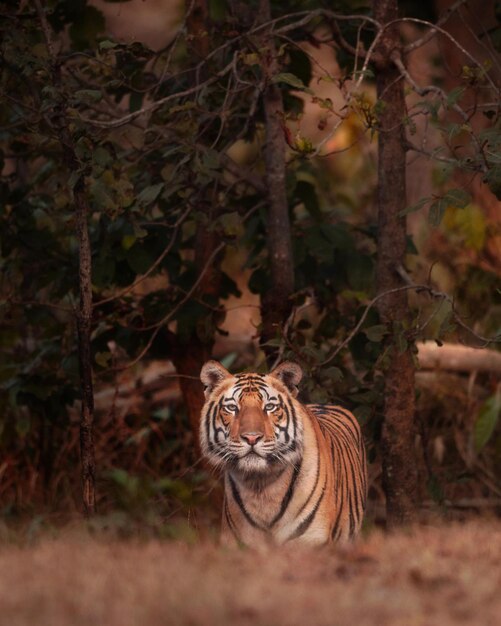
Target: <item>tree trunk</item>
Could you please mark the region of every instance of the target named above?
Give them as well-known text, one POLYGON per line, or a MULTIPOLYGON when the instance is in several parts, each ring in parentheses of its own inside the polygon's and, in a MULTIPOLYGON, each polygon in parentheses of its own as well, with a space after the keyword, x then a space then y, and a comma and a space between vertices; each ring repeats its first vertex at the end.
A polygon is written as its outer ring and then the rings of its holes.
MULTIPOLYGON (((398 214, 406 205, 406 159, 403 120, 406 114, 403 83, 398 70, 391 60, 392 54, 399 54, 400 38, 397 27, 386 29, 378 46, 377 85, 378 100, 384 102, 379 118, 378 163, 378 240, 377 283, 378 293, 383 293, 402 285, 397 269, 404 264, 406 244, 406 220, 398 214)), ((415 372, 410 346, 402 352, 394 343, 391 348, 390 366, 385 370, 385 387, 384 420, 382 433, 383 485, 387 500, 387 525, 391 527, 412 522, 416 516, 417 476, 414 448, 414 420, 415 400, 414 377, 415 372)), ((380 299, 378 307, 381 320, 396 332, 398 324, 404 321, 408 314, 407 292, 401 291, 380 299)), ((398 17, 398 0, 373 0, 374 18, 384 25, 398 17)))
MULTIPOLYGON (((202 336, 195 328, 186 341, 180 342, 178 338, 171 338, 173 343, 171 359, 180 377, 180 386, 193 435, 194 444, 197 455, 200 455, 199 442, 199 426, 201 410, 205 401, 202 384, 197 378, 204 363, 210 358, 214 340, 213 336, 202 336)), ((205 269, 220 241, 218 234, 215 230, 209 230, 206 223, 211 221, 210 212, 212 207, 206 203, 204 197, 199 208, 200 212, 208 208, 209 214, 207 222, 197 224, 195 250, 195 264, 198 274, 205 270, 204 276, 194 296, 201 300, 208 296, 218 296, 221 278, 218 255, 209 268, 205 269)), ((191 37, 190 48, 198 59, 206 57, 210 50, 209 23, 209 13, 207 0, 186 1, 186 10, 190 12, 187 18, 187 29, 191 37)), ((194 80, 204 80, 204 75, 194 75, 194 80)), ((212 315, 208 308, 207 315, 212 315)))
MULTIPOLYGON (((60 143, 65 160, 71 174, 80 173, 73 189, 75 208, 76 231, 79 251, 79 307, 76 313, 81 396, 80 442, 81 458, 81 474, 83 494, 83 502, 86 515, 95 514, 95 453, 93 437, 94 403, 92 372, 91 332, 93 308, 92 299, 91 258, 91 249, 87 222, 89 207, 83 175, 80 171, 80 164, 76 154, 73 139, 67 117, 66 105, 63 101, 54 112, 52 128, 60 143)), ((40 0, 35 0, 35 5, 45 39, 48 53, 51 63, 51 72, 53 85, 57 90, 61 89, 62 83, 60 65, 53 44, 53 34, 40 0)))
MULTIPOLYGON (((213 334, 207 337, 205 329, 194 329, 185 341, 180 341, 178 337, 171 337, 172 343, 171 359, 180 377, 180 386, 194 439, 194 444, 197 454, 199 454, 199 426, 201 410, 205 401, 202 383, 197 379, 203 365, 211 356, 214 340, 213 334)), ((209 267, 205 269, 219 242, 217 231, 208 231, 204 224, 200 224, 197 228, 195 250, 195 265, 199 274, 204 272, 203 278, 193 297, 203 301, 208 296, 217 297, 220 289, 221 275, 219 266, 220 260, 220 254, 218 254, 209 267)), ((214 314, 207 308, 207 317, 214 314)))
POLYGON ((80 445, 81 451, 83 499, 86 514, 91 515, 95 513, 95 455, 93 435, 94 407, 91 342, 92 312, 91 248, 87 223, 88 207, 83 180, 80 179, 74 189, 74 195, 76 214, 77 234, 79 246, 79 284, 80 298, 77 316, 78 345, 82 401, 80 429, 80 445))
MULTIPOLYGON (((267 50, 263 65, 267 83, 263 95, 263 103, 266 135, 265 162, 266 170, 265 177, 268 193, 267 242, 270 266, 271 288, 262 298, 262 323, 261 342, 270 366, 274 362, 278 348, 264 345, 270 340, 282 334, 284 324, 289 316, 292 306, 290 298, 294 290, 294 269, 291 236, 291 229, 286 190, 286 180, 285 141, 283 129, 284 112, 281 90, 271 80, 278 71, 275 46, 272 38, 266 36, 261 45, 267 50)), ((269 0, 260 0, 260 22, 270 21, 270 9, 269 0)))

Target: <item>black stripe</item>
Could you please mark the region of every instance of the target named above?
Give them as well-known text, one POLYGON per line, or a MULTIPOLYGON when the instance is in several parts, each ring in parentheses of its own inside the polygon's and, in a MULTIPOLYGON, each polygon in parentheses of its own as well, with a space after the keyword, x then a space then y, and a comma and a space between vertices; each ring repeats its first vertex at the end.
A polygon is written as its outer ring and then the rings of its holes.
POLYGON ((251 378, 260 379, 264 379, 264 375, 257 373, 241 373, 236 373, 235 377, 240 380, 241 379, 253 379, 251 378))
POLYGON ((353 495, 354 491, 348 488, 347 498, 348 500, 349 512, 350 532, 350 536, 353 536, 354 532, 355 532, 356 522, 358 519, 358 511, 354 506, 353 495))
POLYGON ((349 463, 352 477, 353 485, 353 493, 355 502, 354 502, 357 513, 359 513, 361 506, 361 502, 360 504, 356 479, 355 470, 355 462, 351 455, 351 451, 346 450, 348 457, 349 455, 349 463))
POLYGON ((312 488, 308 497, 297 514, 297 517, 301 515, 313 496, 316 490, 320 477, 320 464, 321 460, 320 456, 320 451, 321 450, 317 449, 317 462, 315 482, 313 488, 312 488))
POLYGON ((270 528, 276 524, 281 518, 284 514, 289 503, 292 497, 294 491, 294 487, 301 468, 301 462, 294 469, 289 486, 281 503, 280 509, 268 526, 270 528))
POLYGON ((288 541, 295 539, 299 537, 304 534, 309 527, 313 521, 318 510, 321 502, 324 496, 325 490, 325 486, 323 487, 321 495, 314 508, 305 520, 303 520, 296 530, 287 540, 288 541))
POLYGON ((214 408, 212 419, 212 424, 214 432, 214 439, 216 443, 219 443, 219 434, 223 433, 222 434, 225 439, 226 432, 224 428, 216 426, 216 420, 218 415, 221 410, 223 403, 223 399, 221 398, 218 403, 214 408))
POLYGON ((206 434, 208 445, 209 450, 212 451, 213 449, 213 444, 210 438, 210 428, 211 416, 210 414, 214 405, 214 401, 212 401, 209 405, 205 415, 205 422, 206 434))
POLYGON ((341 501, 339 505, 339 508, 337 516, 333 527, 331 533, 331 538, 335 540, 338 538, 339 524, 344 502, 342 489, 341 492, 341 501))
POLYGON ((228 474, 230 484, 233 497, 239 507, 245 518, 252 527, 262 530, 264 530, 250 515, 248 511, 245 508, 241 496, 233 479, 231 475, 232 474, 228 474))
MULTIPOLYGON (((281 405, 282 409, 283 409, 286 416, 286 422, 285 426, 276 425, 279 431, 284 433, 285 444, 289 443, 290 437, 289 430, 289 426, 291 418, 289 408, 283 401, 280 397, 281 405)), ((294 431, 294 440, 295 438, 295 429, 294 431)))
POLYGON ((242 543, 241 539, 236 529, 235 525, 228 508, 227 502, 225 500, 224 507, 224 511, 226 520, 229 527, 231 531, 237 540, 238 542, 242 543))

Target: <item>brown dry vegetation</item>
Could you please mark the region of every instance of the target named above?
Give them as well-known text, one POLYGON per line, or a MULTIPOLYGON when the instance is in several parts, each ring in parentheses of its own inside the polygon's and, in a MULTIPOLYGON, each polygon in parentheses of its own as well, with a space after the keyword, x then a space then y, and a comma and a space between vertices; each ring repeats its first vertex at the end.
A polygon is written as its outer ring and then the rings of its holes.
POLYGON ((332 547, 310 551, 296 548, 265 552, 221 549, 210 543, 192 545, 170 542, 102 542, 82 535, 42 540, 33 548, 6 546, 0 549, 0 623, 11 626, 45 626, 103 624, 107 626, 151 625, 182 626, 265 625, 330 625, 345 624, 395 626, 425 626, 459 624, 490 626, 500 623, 501 609, 501 524, 497 521, 476 521, 460 525, 421 528, 388 536, 376 531, 354 545, 344 548, 332 547))

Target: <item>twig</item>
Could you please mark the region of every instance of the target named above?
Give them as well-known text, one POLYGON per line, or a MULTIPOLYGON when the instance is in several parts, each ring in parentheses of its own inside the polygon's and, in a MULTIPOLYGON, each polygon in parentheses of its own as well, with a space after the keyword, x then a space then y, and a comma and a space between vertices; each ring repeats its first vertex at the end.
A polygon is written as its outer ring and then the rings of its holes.
POLYGON ((289 331, 294 325, 296 315, 300 312, 316 304, 313 300, 312 302, 306 302, 298 307, 293 307, 293 308, 283 327, 281 334, 284 341, 280 346, 274 364, 270 367, 270 371, 276 368, 282 359, 286 344, 292 352, 297 353, 297 351, 289 339, 289 331))
POLYGON ((479 153, 483 158, 483 164, 481 171, 485 173, 489 171, 489 165, 486 160, 481 144, 469 124, 470 117, 465 112, 458 104, 447 104, 447 95, 444 90, 437 86, 431 85, 424 87, 420 87, 408 72, 399 54, 395 52, 392 56, 393 61, 403 77, 408 81, 411 86, 419 95, 424 96, 430 93, 436 94, 441 100, 445 108, 448 106, 458 114, 469 127, 469 133, 471 138, 475 144, 479 153))
POLYGON ((426 26, 430 26, 435 30, 451 41, 473 65, 479 68, 484 74, 491 87, 496 92, 500 91, 498 88, 485 70, 485 67, 471 54, 447 31, 440 27, 438 23, 434 25, 425 20, 407 17, 408 18, 400 18, 386 24, 385 28, 391 27, 393 25, 397 25, 401 23, 412 23, 426 26))
POLYGON ((447 163, 453 165, 458 165, 457 159, 441 156, 437 153, 430 152, 424 149, 417 146, 408 140, 405 140, 405 144, 406 150, 411 150, 417 153, 428 157, 432 159, 440 162, 447 163))
POLYGON ((138 117, 147 113, 153 112, 168 102, 200 91, 204 88, 216 82, 232 69, 234 59, 221 70, 211 77, 202 83, 176 93, 169 95, 141 108, 136 111, 114 120, 109 121, 97 120, 80 116, 81 121, 102 128, 116 128, 124 125, 134 120, 138 117))
POLYGON ((427 24, 430 28, 427 34, 403 48, 403 53, 407 54, 424 45, 434 37, 437 31, 437 27, 444 25, 447 22, 454 12, 467 2, 467 0, 456 0, 451 6, 446 9, 435 25, 429 23, 427 24))

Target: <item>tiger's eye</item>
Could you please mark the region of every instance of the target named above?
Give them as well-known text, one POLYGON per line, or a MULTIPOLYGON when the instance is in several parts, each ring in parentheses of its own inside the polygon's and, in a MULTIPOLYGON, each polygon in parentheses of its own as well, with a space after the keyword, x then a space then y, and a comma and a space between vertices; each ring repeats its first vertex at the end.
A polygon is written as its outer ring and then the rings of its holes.
POLYGON ((271 412, 275 411, 278 407, 278 405, 273 403, 268 403, 264 408, 266 412, 271 412))
POLYGON ((238 411, 238 408, 236 404, 228 404, 223 407, 227 410, 227 411, 235 413, 238 411))

